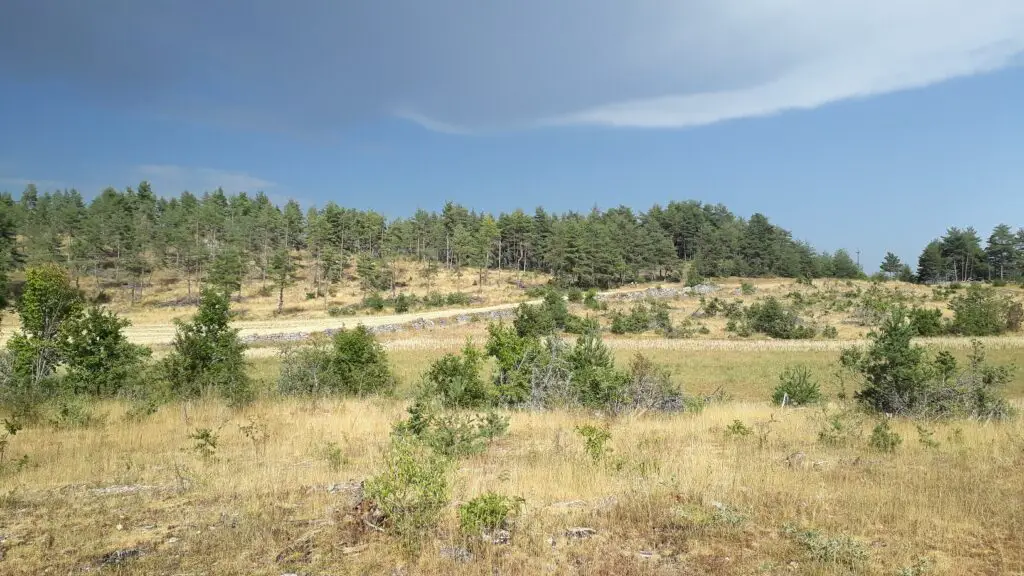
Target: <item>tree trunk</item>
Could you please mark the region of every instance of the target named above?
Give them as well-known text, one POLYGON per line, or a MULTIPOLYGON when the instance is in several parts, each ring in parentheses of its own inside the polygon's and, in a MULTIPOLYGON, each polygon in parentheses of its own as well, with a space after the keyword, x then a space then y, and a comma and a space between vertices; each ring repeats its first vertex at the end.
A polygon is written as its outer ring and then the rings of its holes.
POLYGON ((279 315, 283 312, 283 301, 284 284, 282 283, 279 287, 279 299, 278 304, 277 311, 279 315))

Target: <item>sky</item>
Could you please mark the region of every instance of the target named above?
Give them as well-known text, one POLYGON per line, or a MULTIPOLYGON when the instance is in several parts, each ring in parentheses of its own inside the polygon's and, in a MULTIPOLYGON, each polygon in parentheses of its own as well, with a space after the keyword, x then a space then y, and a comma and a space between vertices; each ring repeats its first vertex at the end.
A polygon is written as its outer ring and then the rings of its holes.
POLYGON ((17 194, 31 181, 43 190, 75 187, 89 198, 108 185, 122 188, 147 179, 161 195, 210 190, 265 192, 276 201, 327 202, 406 217, 418 208, 439 209, 447 199, 494 213, 542 205, 557 212, 623 205, 641 209, 679 199, 724 204, 744 218, 758 211, 821 250, 848 249, 872 272, 887 250, 915 264, 921 247, 951 226, 974 226, 985 238, 997 222, 1024 227, 1024 2, 1009 0, 532 0, 481 2, 477 0, 380 0, 369 2, 250 0, 4 0, 0 5, 0 189, 17 194))

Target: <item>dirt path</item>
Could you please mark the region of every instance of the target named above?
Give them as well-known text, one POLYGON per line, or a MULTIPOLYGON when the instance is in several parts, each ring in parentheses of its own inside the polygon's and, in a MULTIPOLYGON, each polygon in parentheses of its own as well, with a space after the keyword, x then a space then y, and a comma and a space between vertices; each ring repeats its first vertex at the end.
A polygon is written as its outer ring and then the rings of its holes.
MULTIPOLYGON (((520 303, 508 303, 490 306, 422 311, 402 314, 355 316, 331 318, 287 318, 267 320, 233 322, 234 327, 238 328, 241 337, 262 336, 275 334, 319 332, 325 330, 352 327, 362 324, 368 327, 411 322, 418 319, 435 319, 452 317, 465 314, 476 314, 515 308, 520 303)), ((172 343, 175 332, 174 324, 160 324, 158 325, 134 325, 125 329, 125 333, 133 343, 152 346, 172 343)), ((536 303, 540 300, 533 300, 528 303, 536 303)))

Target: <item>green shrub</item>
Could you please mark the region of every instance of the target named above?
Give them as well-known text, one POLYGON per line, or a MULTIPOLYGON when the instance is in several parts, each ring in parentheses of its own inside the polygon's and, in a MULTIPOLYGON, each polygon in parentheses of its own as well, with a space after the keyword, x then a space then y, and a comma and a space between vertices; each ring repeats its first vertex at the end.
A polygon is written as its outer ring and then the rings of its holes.
POLYGON ((253 397, 247 372, 248 363, 244 356, 245 346, 238 338, 238 330, 228 326, 231 316, 228 297, 224 294, 207 289, 202 294, 198 310, 191 322, 176 321, 177 330, 171 352, 162 362, 163 372, 172 392, 180 397, 194 398, 206 391, 217 392, 233 403, 244 403, 253 397))
POLYGON ((505 496, 494 492, 487 492, 460 505, 458 509, 459 524, 463 533, 470 535, 490 534, 498 530, 509 528, 511 517, 519 513, 524 502, 522 498, 505 496))
POLYGON ((917 335, 922 337, 939 336, 944 332, 944 327, 942 323, 942 314, 940 310, 916 307, 909 310, 908 315, 910 323, 917 335))
POLYGON ((816 403, 821 400, 820 386, 814 379, 809 368, 803 365, 796 365, 784 369, 779 378, 780 382, 772 394, 772 402, 777 405, 784 403, 794 406, 803 406, 816 403))
POLYGON ((700 273, 697 266, 692 265, 688 268, 686 276, 685 285, 689 287, 694 287, 699 285, 703 283, 705 279, 700 273))
POLYGON ((653 301, 649 303, 637 303, 632 306, 628 314, 624 314, 616 310, 611 315, 612 320, 610 330, 616 334, 641 333, 650 330, 671 330, 671 323, 668 312, 668 308, 666 304, 653 301))
POLYGON ((446 295, 445 300, 446 304, 450 306, 464 306, 472 303, 472 297, 468 294, 460 292, 454 292, 446 295))
POLYGON ((869 441, 870 447, 878 451, 886 453, 893 453, 902 442, 902 437, 890 427, 888 421, 884 420, 876 425, 872 431, 869 441))
POLYGON ((151 353, 150 349, 130 343, 122 331, 130 322, 102 309, 93 307, 84 314, 68 321, 62 327, 62 338, 61 349, 66 368, 66 379, 72 392, 79 394, 89 394, 100 397, 112 397, 124 389, 132 387, 144 373, 144 365, 151 353))
POLYGON ((629 376, 615 368, 612 356, 606 345, 596 335, 588 334, 580 337, 566 357, 571 373, 571 382, 576 400, 582 405, 591 408, 603 409, 619 405, 623 401, 629 376))
POLYGON ((612 452, 611 448, 606 445, 611 438, 611 432, 605 427, 601 427, 590 424, 585 425, 578 426, 574 429, 584 439, 584 449, 588 456, 595 462, 602 460, 612 452))
POLYGON ((950 308, 955 312, 950 328, 953 333, 966 336, 986 336, 1003 334, 1007 329, 1010 311, 1014 303, 1006 297, 1001 296, 994 288, 973 284, 964 293, 954 297, 950 303, 950 308))
POLYGON ((838 565, 858 573, 869 560, 869 555, 864 545, 847 535, 829 536, 815 530, 803 530, 787 525, 783 530, 783 534, 792 539, 804 549, 813 561, 828 565, 838 565))
POLYGON ((393 301, 394 309, 396 313, 404 313, 409 311, 415 302, 415 297, 403 293, 395 297, 393 301))
POLYGON ((278 382, 278 390, 285 395, 314 395, 336 394, 361 396, 369 394, 387 394, 392 392, 397 382, 390 369, 386 352, 367 328, 361 325, 351 329, 342 329, 335 333, 329 344, 322 340, 314 340, 310 345, 282 349, 281 371, 278 382))
POLYGON ((446 305, 446 301, 445 296, 435 291, 431 291, 423 298, 422 302, 424 306, 431 307, 442 307, 446 305))
POLYGON ((744 281, 741 285, 741 293, 744 295, 752 295, 756 292, 756 288, 751 284, 744 281))
POLYGON ((975 341, 968 368, 958 374, 952 355, 940 353, 932 359, 925 348, 910 343, 917 332, 907 319, 907 310, 898 307, 883 324, 880 330, 869 335, 871 342, 866 351, 846 350, 841 356, 842 364, 860 375, 864 383, 863 388, 856 393, 856 398, 865 405, 877 411, 891 414, 936 417, 1004 418, 1012 412, 1010 406, 998 393, 998 389, 1012 379, 1011 368, 1003 366, 993 366, 986 363, 982 345, 975 341))
POLYGON ((762 333, 774 338, 785 339, 799 339, 814 338, 815 332, 813 327, 802 325, 798 316, 793 312, 785 308, 779 300, 773 297, 769 297, 753 304, 747 309, 746 315, 747 325, 754 331, 762 333))
POLYGON ((593 310, 603 310, 607 308, 607 304, 601 301, 597 297, 597 291, 594 289, 588 289, 583 298, 583 303, 586 308, 593 310))
POLYGON ((583 318, 573 315, 569 315, 564 326, 564 330, 566 333, 579 335, 599 332, 601 328, 597 319, 589 317, 583 318))
POLYGON ((424 386, 420 393, 438 399, 443 406, 454 408, 469 408, 489 405, 493 399, 492 391, 481 375, 483 356, 480 350, 468 342, 460 355, 447 354, 433 363, 424 376, 424 386))
POLYGON ((418 552, 421 542, 436 526, 444 509, 448 506, 450 488, 447 476, 450 468, 450 461, 419 443, 405 436, 395 436, 385 455, 382 470, 365 482, 364 489, 366 497, 375 504, 383 517, 386 528, 394 532, 400 539, 407 552, 413 553, 418 552))
POLYGON ((443 413, 437 409, 435 403, 424 399, 418 399, 408 409, 409 418, 396 424, 394 430, 395 434, 414 437, 437 453, 447 457, 461 457, 482 452, 491 441, 507 433, 509 418, 492 411, 484 414, 469 415, 458 413, 443 413))
POLYGON ((730 437, 743 438, 753 434, 753 430, 741 421, 737 419, 726 427, 725 432, 726 436, 730 437))
POLYGON ((386 303, 385 299, 378 293, 374 292, 363 298, 361 305, 363 308, 374 311, 380 311, 384 310, 386 303))
POLYGON ((830 325, 826 325, 822 332, 822 337, 829 339, 834 339, 838 338, 838 329, 834 326, 830 325))
POLYGON ((583 299, 583 293, 581 289, 577 287, 570 287, 567 293, 566 297, 568 301, 574 303, 580 303, 583 299))

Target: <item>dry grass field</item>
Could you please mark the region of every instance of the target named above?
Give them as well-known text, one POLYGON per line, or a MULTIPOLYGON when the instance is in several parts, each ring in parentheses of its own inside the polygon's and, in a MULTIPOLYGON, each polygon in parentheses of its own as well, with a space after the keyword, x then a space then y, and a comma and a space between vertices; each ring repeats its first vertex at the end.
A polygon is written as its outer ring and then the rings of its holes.
MULTIPOLYGON (((268 397, 240 411, 212 399, 166 406, 142 421, 127 420, 123 403, 105 403, 94 408, 104 422, 85 429, 31 428, 10 439, 5 456, 8 464, 27 455, 27 464, 0 476, 0 568, 7 574, 506 574, 1024 574, 1024 422, 984 422, 892 423, 904 442, 893 455, 870 450, 868 440, 874 420, 834 403, 825 408, 781 409, 766 402, 782 368, 796 362, 809 365, 831 398, 839 391, 834 350, 646 350, 693 395, 722 391, 727 398, 699 412, 675 415, 640 414, 610 419, 583 412, 511 413, 511 429, 482 454, 459 460, 449 473, 451 505, 417 557, 408 555, 391 536, 366 528, 356 510, 360 482, 379 470, 392 425, 404 415, 405 402, 422 371, 445 349, 391 349, 390 360, 402 383, 397 399, 299 401, 268 397), (459 533, 455 506, 489 489, 525 500, 507 544, 482 543, 459 533), (608 455, 594 462, 574 428, 585 423, 606 424, 611 432, 608 455), (217 433, 216 447, 204 457, 189 434, 206 427, 217 433), (818 436, 835 416, 848 427, 841 442, 823 443, 818 436), (728 433, 737 419, 751 432, 746 437, 728 433), (565 536, 574 527, 595 531, 584 539, 565 536)), ((252 373, 268 390, 276 381, 277 359, 255 359, 252 373)), ((1000 363, 1021 358, 1020 348, 991 349, 989 358, 1000 363)), ((1024 398, 1024 380, 1019 372, 1007 391, 1012 398, 1024 398)), ((617 361, 626 362, 634 349, 617 348, 617 361)))
POLYGON ((122 422, 119 405, 107 406, 107 426, 83 431, 26 430, 17 436, 8 453, 31 455, 25 470, 0 480, 3 574, 481 574, 1011 574, 1024 572, 1024 505, 1020 481, 1024 458, 1024 427, 1019 420, 1006 424, 967 422, 928 425, 932 445, 925 445, 912 422, 894 423, 905 442, 895 454, 880 454, 866 448, 870 422, 856 422, 847 445, 828 446, 817 439, 826 417, 817 409, 775 409, 762 402, 734 402, 711 406, 701 413, 664 417, 645 415, 609 421, 611 453, 594 462, 573 427, 597 419, 584 413, 513 413, 510 432, 479 455, 462 460, 450 473, 452 506, 417 558, 405 554, 390 537, 364 527, 355 511, 359 482, 378 469, 392 423, 401 416, 402 405, 384 401, 271 401, 234 412, 214 402, 170 406, 140 423, 122 422), (513 525, 509 544, 480 543, 459 534, 453 506, 487 490, 523 497, 526 506, 513 525), (198 426, 220 430, 214 455, 202 457, 186 434, 198 426), (266 428, 265 442, 247 437, 243 428, 255 422, 266 428), (737 419, 754 431, 747 437, 730 436, 726 429, 737 419), (566 531, 578 527, 593 529, 592 537, 570 538, 566 531))
MULTIPOLYGON (((838 338, 794 341, 733 337, 720 317, 698 318, 710 331, 686 340, 647 335, 605 336, 617 363, 624 365, 639 351, 668 370, 687 395, 716 397, 702 412, 607 416, 582 411, 508 412, 511 427, 482 453, 457 459, 445 475, 451 487, 439 526, 422 537, 419 553, 414 555, 393 536, 368 525, 359 505, 360 483, 381 471, 394 424, 402 418, 423 372, 442 355, 486 338, 485 321, 379 335, 400 385, 394 398, 295 400, 275 396, 280 344, 266 343, 250 349, 251 369, 260 393, 257 402, 236 410, 213 398, 167 405, 141 419, 130 417, 128 404, 110 401, 92 406, 93 420, 88 427, 35 426, 0 441, 0 574, 324 575, 329 574, 566 574, 595 575, 674 574, 854 574, 916 576, 935 574, 1024 574, 1024 421, 890 422, 903 441, 892 454, 873 449, 869 440, 878 420, 844 403, 856 386, 836 372, 840 349, 861 343, 869 328, 848 321, 850 313, 807 306, 809 319, 838 327, 838 338), (491 543, 459 530, 457 505, 489 490, 524 499, 506 543, 491 543), (806 364, 829 401, 819 408, 780 408, 767 401, 783 368, 806 364), (601 456, 593 458, 575 427, 586 424, 606 426, 611 435, 601 456), (195 439, 201 429, 212 431, 212 442, 195 439)), ((330 319, 321 300, 305 301, 302 279, 287 295, 288 315, 273 317, 276 296, 246 298, 240 305, 243 335, 322 330, 343 322, 375 325, 513 305, 528 298, 505 274, 493 274, 472 307, 330 319)), ((155 282, 133 306, 119 293, 110 305, 133 320, 130 337, 139 343, 166 344, 172 318, 191 315, 192 309, 154 306, 183 296, 181 283, 155 282)), ((741 278, 722 281, 718 297, 749 302, 767 294, 791 300, 867 288, 867 283, 804 286, 777 280, 752 281, 757 293, 742 295, 741 278)), ((1024 337, 982 338, 992 362, 1024 364, 1024 337)), ((476 290, 474 274, 438 276, 428 289, 411 270, 410 292, 476 290)), ((668 300, 674 323, 691 318, 701 305, 696 296, 668 300)), ((928 288, 892 284, 918 305, 945 309, 928 288)), ((970 349, 967 338, 920 339, 963 360, 970 349)), ((1004 392, 1018 408, 1024 408, 1024 371, 1018 370, 1004 392)), ((352 282, 330 304, 356 303, 363 295, 352 282)), ((627 311, 633 303, 610 300, 609 309, 627 311)), ((572 303, 572 313, 605 315, 572 303)))

